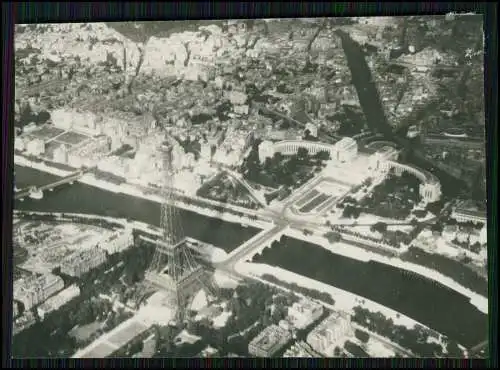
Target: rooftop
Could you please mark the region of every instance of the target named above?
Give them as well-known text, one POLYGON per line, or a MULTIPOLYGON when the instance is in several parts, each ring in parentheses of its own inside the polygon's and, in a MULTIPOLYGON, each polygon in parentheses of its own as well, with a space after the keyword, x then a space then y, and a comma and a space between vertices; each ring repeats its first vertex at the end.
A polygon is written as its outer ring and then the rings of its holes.
POLYGON ((260 348, 264 350, 268 350, 270 349, 283 338, 285 337, 287 333, 286 330, 276 325, 271 325, 266 328, 256 337, 251 341, 251 344, 260 348))
POLYGON ((66 263, 71 262, 69 263, 76 261, 74 260, 86 261, 91 259, 97 255, 99 254, 103 254, 104 252, 105 251, 96 246, 95 248, 88 249, 81 251, 77 251, 74 253, 66 257, 64 261, 66 263))
POLYGON ((482 217, 486 217, 486 209, 483 208, 471 201, 460 201, 455 208, 455 212, 470 215, 478 216, 482 217))

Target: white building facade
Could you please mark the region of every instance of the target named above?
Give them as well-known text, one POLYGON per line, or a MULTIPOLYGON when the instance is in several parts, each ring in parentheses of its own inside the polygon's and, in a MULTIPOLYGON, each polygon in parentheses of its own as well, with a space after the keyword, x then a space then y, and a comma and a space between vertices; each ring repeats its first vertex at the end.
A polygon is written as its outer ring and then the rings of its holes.
POLYGON ((61 273, 71 276, 76 277, 80 277, 80 276, 104 263, 107 257, 105 251, 99 247, 95 247, 90 249, 82 251, 78 251, 70 255, 63 260, 60 267, 61 269, 61 273))
POLYGON ((278 142, 274 144, 274 152, 280 152, 284 155, 291 155, 296 154, 299 149, 303 148, 307 149, 309 154, 313 155, 319 152, 324 151, 328 152, 332 160, 337 161, 344 162, 352 160, 357 156, 358 150, 357 142, 351 138, 344 138, 333 145, 319 142, 313 142, 298 140, 287 140, 278 142))
POLYGON ((27 153, 31 155, 37 156, 45 153, 45 143, 43 140, 39 139, 33 139, 27 143, 26 148, 27 153))
POLYGON ((60 292, 53 296, 48 299, 38 307, 37 306, 37 311, 41 319, 43 319, 45 315, 53 311, 57 310, 64 305, 70 301, 74 298, 80 295, 80 289, 77 285, 73 284, 60 292))
POLYGON ((431 182, 427 183, 428 182, 420 184, 419 189, 419 193, 425 202, 430 203, 435 202, 440 200, 441 196, 441 187, 439 182, 431 182))
POLYGON ((299 302, 295 302, 288 310, 288 319, 292 322, 294 327, 298 329, 302 329, 306 327, 315 321, 320 318, 324 311, 323 306, 319 304, 306 299, 304 299, 299 302))
POLYGON ((65 164, 68 163, 68 149, 66 145, 62 144, 55 149, 53 153, 53 160, 56 162, 65 164))
POLYGON ((252 355, 258 357, 271 357, 275 353, 281 349, 291 338, 291 334, 286 330, 277 325, 271 325, 266 328, 249 343, 248 351, 252 355))
POLYGON ((481 223, 486 225, 487 219, 486 213, 474 210, 470 210, 465 208, 461 203, 460 205, 454 208, 450 216, 459 222, 464 223, 471 222, 476 224, 481 223))
POLYGON ((134 241, 132 231, 130 228, 126 228, 126 229, 118 231, 110 236, 100 243, 101 247, 105 250, 110 254, 118 253, 128 248, 133 245, 134 241))
POLYGON ((353 332, 350 321, 350 316, 346 313, 334 312, 307 335, 307 343, 317 352, 327 357, 332 357, 334 349, 344 337, 352 335, 353 332))
POLYGON ((23 303, 25 311, 30 309, 40 303, 46 300, 46 299, 60 290, 64 288, 64 283, 61 277, 51 274, 44 274, 42 276, 16 280, 13 287, 13 298, 23 303))
POLYGON ((15 137, 14 148, 19 151, 23 151, 27 148, 26 147, 25 139, 18 136, 15 137))
POLYGON ((235 90, 228 92, 226 95, 231 104, 236 105, 242 105, 246 103, 247 99, 247 94, 244 93, 239 91, 233 91, 235 90))
POLYGON ((338 161, 344 162, 349 161, 353 159, 357 156, 358 151, 358 147, 357 142, 353 139, 349 137, 345 137, 333 145, 334 149, 333 148, 333 153, 330 154, 332 159, 338 161))
POLYGON ((391 168, 394 168, 395 172, 399 175, 404 172, 409 173, 419 179, 421 183, 419 186, 419 193, 425 203, 432 203, 440 200, 442 194, 440 182, 433 174, 413 166, 407 165, 394 161, 394 156, 397 156, 397 152, 392 152, 377 152, 370 157, 370 167, 383 171, 388 175, 391 168))
POLYGON ((260 162, 263 163, 267 157, 272 158, 275 152, 275 148, 273 143, 270 141, 262 141, 259 145, 258 149, 260 162))

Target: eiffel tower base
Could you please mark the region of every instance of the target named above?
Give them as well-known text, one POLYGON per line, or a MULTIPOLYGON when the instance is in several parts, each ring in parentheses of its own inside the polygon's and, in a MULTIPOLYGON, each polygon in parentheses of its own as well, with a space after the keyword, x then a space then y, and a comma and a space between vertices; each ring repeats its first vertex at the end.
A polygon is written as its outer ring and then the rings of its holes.
POLYGON ((204 290, 207 296, 217 296, 217 288, 211 277, 202 267, 198 268, 179 282, 173 282, 169 276, 161 272, 149 272, 145 275, 146 281, 150 288, 164 292, 167 296, 166 304, 170 308, 175 309, 175 322, 182 323, 187 317, 187 313, 195 295, 201 290, 204 290))

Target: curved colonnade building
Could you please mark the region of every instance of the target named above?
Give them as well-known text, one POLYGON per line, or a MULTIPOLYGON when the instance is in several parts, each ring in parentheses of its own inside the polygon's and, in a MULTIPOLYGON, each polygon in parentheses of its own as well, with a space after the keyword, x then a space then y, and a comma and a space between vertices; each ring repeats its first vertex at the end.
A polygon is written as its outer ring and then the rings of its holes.
POLYGON ((418 179, 421 183, 419 187, 419 192, 423 200, 427 203, 431 203, 437 201, 441 198, 441 186, 438 178, 430 172, 420 168, 400 163, 396 161, 399 152, 395 149, 390 147, 383 147, 371 156, 371 168, 380 169, 388 172, 389 169, 394 168, 397 175, 401 175, 404 172, 410 173, 418 179))
POLYGON ((357 144, 354 139, 346 137, 333 145, 319 142, 313 142, 298 140, 285 140, 274 143, 267 141, 262 142, 259 146, 259 157, 262 163, 267 157, 272 157, 277 151, 285 155, 291 155, 296 154, 300 147, 307 149, 310 155, 318 154, 318 152, 325 151, 330 154, 330 158, 336 161, 345 162, 350 160, 357 156, 358 149, 357 144))
MULTIPOLYGON (((274 143, 267 141, 263 141, 259 146, 259 158, 262 163, 268 157, 272 157, 277 151, 284 155, 291 155, 296 154, 299 148, 306 148, 311 156, 321 151, 327 151, 330 155, 331 160, 341 162, 347 162, 355 158, 358 154, 358 146, 356 140, 346 137, 334 144, 296 140, 287 140, 274 143)), ((385 147, 370 156, 370 164, 371 168, 387 171, 393 167, 398 175, 406 171, 418 178, 421 182, 419 192, 425 202, 429 203, 434 202, 439 200, 441 196, 441 187, 438 179, 431 173, 422 169, 397 162, 398 151, 390 147, 385 147)))

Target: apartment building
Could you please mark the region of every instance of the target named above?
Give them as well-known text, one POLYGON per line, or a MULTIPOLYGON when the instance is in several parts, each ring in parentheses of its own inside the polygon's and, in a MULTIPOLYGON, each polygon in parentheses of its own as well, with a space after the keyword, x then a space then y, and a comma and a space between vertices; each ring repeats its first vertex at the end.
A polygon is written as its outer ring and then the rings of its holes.
POLYGON ((61 264, 61 273, 71 276, 76 277, 80 277, 84 274, 102 264, 106 259, 106 252, 98 246, 87 250, 82 251, 78 251, 70 255, 63 260, 61 264))
POLYGON ((333 356, 333 351, 336 345, 337 345, 347 336, 352 335, 352 329, 350 321, 350 316, 346 313, 334 312, 317 326, 314 330, 309 333, 307 337, 307 343, 311 346, 313 350, 327 357, 333 356))
POLYGON ((64 164, 68 162, 68 147, 66 144, 62 144, 56 148, 53 152, 53 160, 56 162, 60 163, 64 163, 64 164))
POLYGON ((286 344, 291 338, 291 334, 286 330, 282 328, 277 325, 271 325, 266 328, 249 343, 248 351, 252 355, 258 357, 270 357, 272 356, 286 345, 286 344))
POLYGON ((35 276, 25 279, 15 280, 13 288, 13 295, 14 299, 24 304, 24 311, 28 310, 44 301, 64 287, 64 283, 61 277, 51 274, 46 274, 39 276, 35 276))
POLYGON ((36 156, 40 155, 45 153, 45 143, 43 140, 39 139, 33 139, 26 144, 26 151, 30 154, 36 156))
POLYGON ((453 210, 451 214, 451 218, 453 218, 459 222, 465 223, 470 222, 477 224, 477 223, 481 223, 486 224, 487 219, 486 216, 486 211, 480 209, 474 205, 469 202, 460 202, 453 210))
POLYGON ((122 251, 128 248, 134 244, 132 231, 129 227, 124 230, 120 230, 114 233, 100 243, 102 249, 111 254, 117 253, 122 251))
POLYGON ((51 114, 52 121, 55 127, 65 130, 69 130, 71 129, 84 134, 92 136, 100 135, 102 132, 102 122, 95 114, 88 112, 81 113, 74 110, 60 109, 56 109, 51 114))
POLYGON ((302 329, 306 327, 315 321, 320 318, 324 311, 324 309, 322 305, 307 299, 303 299, 299 302, 295 302, 288 310, 288 320, 292 323, 294 327, 298 329, 302 329))
POLYGON ((43 320, 44 316, 49 313, 59 309, 61 307, 73 299, 80 295, 80 289, 77 285, 73 284, 55 295, 51 297, 39 306, 37 308, 38 316, 43 320))

